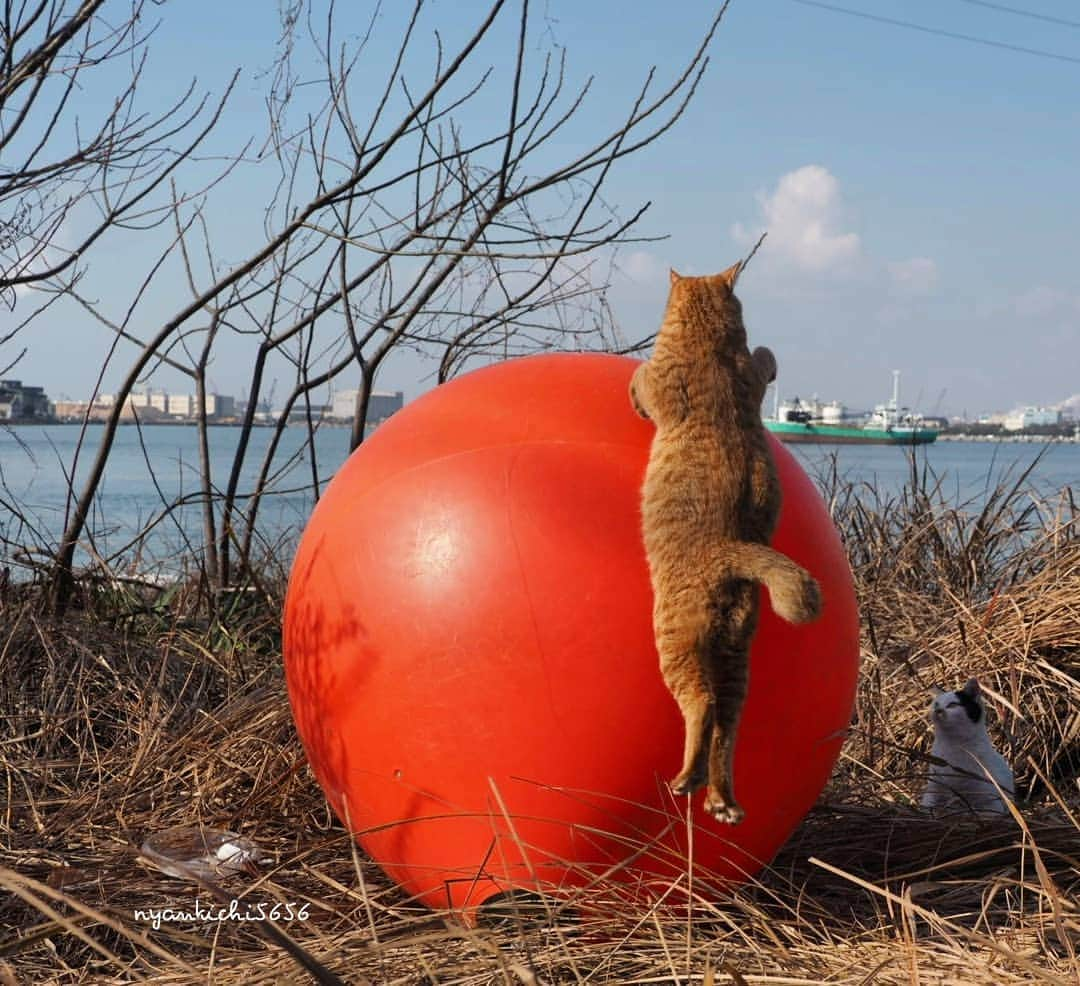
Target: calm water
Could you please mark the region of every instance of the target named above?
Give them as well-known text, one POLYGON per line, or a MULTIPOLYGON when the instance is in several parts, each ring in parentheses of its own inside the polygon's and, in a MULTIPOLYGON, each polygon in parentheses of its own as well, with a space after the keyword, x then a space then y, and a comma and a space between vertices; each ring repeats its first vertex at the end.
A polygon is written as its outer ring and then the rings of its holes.
MULTIPOLYGON (((140 556, 140 568, 174 555, 187 538, 193 546, 202 542, 201 509, 192 502, 167 511, 179 498, 196 496, 200 487, 197 431, 191 426, 159 426, 121 427, 117 432, 93 514, 94 550, 105 556, 125 548, 134 532, 158 520, 148 555, 140 556)), ((89 427, 79 450, 80 427, 58 425, 0 430, 0 538, 9 546, 55 542, 63 531, 68 513, 68 477, 74 472, 76 492, 89 471, 104 431, 101 425, 89 427)), ((307 431, 292 427, 285 432, 274 457, 268 495, 260 507, 259 526, 266 540, 294 542, 313 507, 311 464, 302 452, 307 431)), ((238 427, 216 427, 209 430, 213 488, 224 494, 240 436, 238 427)), ((326 427, 316 434, 316 461, 320 483, 323 487, 348 454, 349 430, 326 427)), ((270 428, 257 428, 252 431, 238 493, 247 497, 254 488, 273 434, 270 428)))
MULTIPOLYGON (((104 554, 122 550, 134 531, 162 514, 164 505, 198 490, 196 429, 182 426, 149 426, 142 428, 143 448, 136 427, 119 429, 94 514, 95 549, 104 554)), ((74 468, 77 481, 85 476, 101 437, 101 425, 88 429, 82 452, 75 456, 80 429, 73 426, 45 426, 0 431, 0 539, 22 545, 55 541, 63 528, 67 507, 67 477, 74 468), (16 508, 26 523, 15 517, 16 508)), ((1015 478, 1042 453, 1027 483, 1035 495, 1050 495, 1067 486, 1080 486, 1080 443, 1049 443, 940 442, 914 450, 918 466, 928 465, 942 481, 942 491, 953 503, 975 503, 1001 480, 1015 478)), ((260 510, 260 529, 270 541, 289 543, 297 538, 312 508, 310 463, 293 458, 306 437, 303 428, 289 428, 275 459, 274 493, 260 510)), ((909 451, 896 446, 788 446, 812 476, 823 475, 834 462, 846 480, 875 484, 882 491, 897 491, 910 476, 909 451)), ((185 533, 194 545, 202 541, 199 508, 189 504, 165 516, 142 563, 174 554, 185 533)), ((324 428, 316 435, 316 459, 320 482, 324 484, 347 456, 348 432, 345 428, 324 428)), ((240 430, 221 426, 210 431, 214 486, 224 491, 240 430)), ((240 491, 250 492, 271 437, 271 429, 255 429, 240 491)))
MULTIPOLYGON (((1033 467, 1024 486, 1037 496, 1049 496, 1067 487, 1080 487, 1080 442, 1038 443, 1034 442, 940 441, 914 449, 915 463, 921 472, 925 466, 940 480, 941 493, 949 501, 957 505, 976 503, 1001 482, 1017 480, 1028 467, 1033 467)), ((830 469, 833 455, 840 475, 851 482, 875 484, 882 491, 899 490, 910 478, 912 450, 900 447, 872 445, 788 445, 788 449, 794 453, 811 476, 817 477, 830 469)))

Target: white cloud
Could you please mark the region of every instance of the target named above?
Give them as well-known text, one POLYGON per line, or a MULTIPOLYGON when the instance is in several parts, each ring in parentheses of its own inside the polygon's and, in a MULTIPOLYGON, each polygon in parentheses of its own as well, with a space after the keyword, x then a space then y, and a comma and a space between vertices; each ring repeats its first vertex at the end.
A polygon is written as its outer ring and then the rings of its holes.
MULTIPOLYGON (((843 213, 838 180, 821 165, 806 165, 782 176, 772 192, 761 191, 757 196, 761 211, 760 228, 768 232, 765 247, 769 256, 788 263, 801 270, 814 273, 850 269, 861 259, 862 249, 858 233, 842 231, 843 213)), ((732 228, 733 237, 743 245, 753 244, 759 235, 739 223, 732 228)))
POLYGON ((938 276, 937 264, 931 259, 926 257, 916 257, 888 263, 887 268, 894 287, 906 294, 921 295, 929 294, 937 284, 938 276))
POLYGON ((654 255, 646 251, 638 250, 621 257, 616 257, 616 264, 618 268, 627 279, 637 284, 652 284, 662 281, 667 272, 665 265, 654 255))

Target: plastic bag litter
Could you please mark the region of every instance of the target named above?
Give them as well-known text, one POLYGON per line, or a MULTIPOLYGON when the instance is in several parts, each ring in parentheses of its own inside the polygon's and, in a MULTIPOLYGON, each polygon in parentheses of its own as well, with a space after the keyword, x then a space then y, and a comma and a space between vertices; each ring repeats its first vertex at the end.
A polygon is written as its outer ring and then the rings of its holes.
POLYGON ((198 826, 200 827, 175 827, 155 833, 145 840, 140 849, 141 854, 166 875, 189 880, 192 874, 206 880, 241 872, 253 874, 257 866, 264 861, 264 855, 252 841, 230 831, 198 826))

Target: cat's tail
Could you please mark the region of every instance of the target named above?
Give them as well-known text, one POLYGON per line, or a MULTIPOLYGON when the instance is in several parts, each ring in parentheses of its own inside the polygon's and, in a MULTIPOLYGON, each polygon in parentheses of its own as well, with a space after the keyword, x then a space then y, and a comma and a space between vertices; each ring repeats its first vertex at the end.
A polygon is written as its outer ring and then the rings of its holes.
POLYGON ((807 571, 785 555, 766 545, 750 542, 738 542, 724 545, 724 565, 730 577, 748 580, 764 584, 768 590, 773 610, 787 622, 797 624, 812 621, 821 614, 821 598, 818 583, 807 571))

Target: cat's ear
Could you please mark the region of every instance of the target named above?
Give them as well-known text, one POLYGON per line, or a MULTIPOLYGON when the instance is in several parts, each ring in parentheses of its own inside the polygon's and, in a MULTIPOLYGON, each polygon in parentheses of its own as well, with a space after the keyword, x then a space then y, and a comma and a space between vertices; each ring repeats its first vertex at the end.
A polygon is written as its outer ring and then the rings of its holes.
POLYGON ((936 685, 931 685, 931 689, 932 693, 935 698, 945 693, 944 689, 943 689, 936 685))
POLYGON ((964 686, 961 691, 972 698, 978 698, 981 694, 981 688, 977 679, 971 678, 964 686))
POLYGON ((681 275, 676 271, 672 268, 673 269, 669 269, 669 274, 670 282, 673 286, 677 282, 682 279, 682 275, 681 275))
POLYGON ((718 277, 729 289, 733 289, 744 263, 740 260, 726 270, 720 273, 718 277))
POLYGON ((776 358, 768 347, 759 346, 755 348, 751 355, 753 361, 766 385, 773 382, 776 378, 777 370, 776 358))

